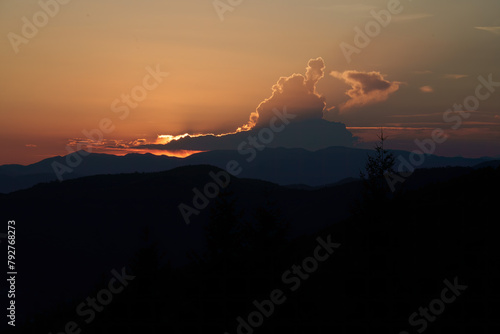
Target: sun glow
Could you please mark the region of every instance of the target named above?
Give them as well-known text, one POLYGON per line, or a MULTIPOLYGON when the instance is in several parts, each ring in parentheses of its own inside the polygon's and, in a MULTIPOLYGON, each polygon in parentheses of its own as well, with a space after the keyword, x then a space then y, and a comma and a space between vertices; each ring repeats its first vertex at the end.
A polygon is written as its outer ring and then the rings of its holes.
POLYGON ((157 139, 155 144, 167 144, 173 141, 174 141, 190 136, 190 137, 194 136, 187 133, 186 133, 182 135, 172 136, 174 135, 158 135, 157 139))
POLYGON ((236 131, 221 134, 205 133, 191 134, 187 133, 180 135, 158 135, 155 144, 165 145, 173 141, 175 141, 188 137, 193 138, 205 136, 223 137, 223 136, 235 134, 237 133, 252 130, 253 126, 246 124, 248 125, 243 125, 242 127, 238 127, 236 131))

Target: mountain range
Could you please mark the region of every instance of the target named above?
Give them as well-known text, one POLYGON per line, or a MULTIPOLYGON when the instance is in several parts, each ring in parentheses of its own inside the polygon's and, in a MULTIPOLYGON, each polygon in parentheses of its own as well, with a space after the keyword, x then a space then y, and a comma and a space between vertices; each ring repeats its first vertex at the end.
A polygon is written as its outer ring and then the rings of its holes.
MULTIPOLYGON (((193 165, 209 165, 225 169, 230 161, 235 161, 242 170, 238 177, 258 179, 275 183, 281 185, 299 185, 317 187, 335 183, 347 178, 357 178, 364 168, 368 155, 373 154, 373 150, 336 146, 314 151, 299 148, 266 148, 261 151, 255 150, 255 155, 243 154, 236 150, 222 150, 199 153, 183 158, 133 153, 123 156, 119 156, 78 151, 68 155, 49 158, 36 163, 25 166, 21 165, 6 165, 0 166, 0 194, 28 188, 38 183, 59 180, 52 165, 67 166, 69 161, 82 161, 75 167, 70 167, 71 171, 60 175, 65 180, 94 175, 142 172, 156 172, 169 170, 179 167, 193 165)), ((423 162, 418 168, 429 168, 453 166, 464 167, 472 167, 480 164, 487 165, 492 164, 492 158, 480 158, 446 157, 431 155, 422 155, 423 162)), ((397 157, 402 157, 405 161, 409 160, 410 152, 394 150, 392 153, 397 157)))

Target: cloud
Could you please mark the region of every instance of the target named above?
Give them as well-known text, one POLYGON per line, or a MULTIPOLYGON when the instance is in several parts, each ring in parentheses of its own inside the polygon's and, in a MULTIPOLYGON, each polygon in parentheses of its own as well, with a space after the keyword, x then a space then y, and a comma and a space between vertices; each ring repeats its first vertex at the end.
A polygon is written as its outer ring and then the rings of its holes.
POLYGON ((37 145, 35 144, 26 144, 25 147, 30 148, 37 148, 37 145))
POLYGON ((494 26, 490 27, 473 27, 476 29, 485 31, 499 35, 500 35, 500 27, 498 26, 494 26))
MULTIPOLYGON (((251 113, 248 123, 240 127, 233 132, 224 134, 205 134, 159 135, 157 141, 153 143, 133 143, 133 149, 206 151, 211 150, 239 150, 241 145, 262 137, 265 132, 271 128, 272 120, 276 120, 277 114, 284 113, 295 116, 287 120, 283 129, 274 133, 272 141, 266 144, 267 147, 274 147, 303 148, 311 150, 315 150, 333 146, 352 146, 357 140, 343 123, 326 121, 323 117, 326 107, 325 98, 316 91, 316 85, 324 76, 325 63, 321 57, 309 60, 305 74, 293 74, 289 76, 280 78, 272 87, 272 95, 260 103, 255 111, 251 113)), ((369 86, 367 89, 371 91, 374 87, 369 86)))
POLYGON ((448 74, 444 75, 444 78, 451 79, 455 79, 455 80, 463 78, 468 77, 468 75, 460 74, 448 74))
POLYGON ((362 72, 353 70, 341 72, 333 71, 329 75, 341 80, 352 87, 345 94, 351 98, 348 101, 340 105, 339 108, 340 112, 353 108, 382 102, 388 99, 390 94, 395 93, 399 88, 402 82, 391 82, 385 79, 380 72, 362 72))
POLYGON ((127 149, 147 144, 148 143, 147 139, 124 140, 114 139, 103 139, 98 142, 88 138, 75 137, 68 139, 67 145, 71 147, 88 147, 104 149, 108 148, 119 149, 127 149))
POLYGON ((430 86, 422 86, 421 88, 420 86, 420 91, 424 93, 433 93, 434 91, 434 89, 430 86))
POLYGON ((282 110, 286 107, 289 113, 296 115, 295 121, 299 121, 305 119, 322 119, 324 110, 326 106, 325 98, 316 92, 316 85, 318 81, 324 77, 324 71, 325 65, 323 59, 319 57, 308 62, 305 75, 300 74, 296 74, 286 77, 281 77, 272 88, 272 95, 259 104, 255 112, 251 113, 249 122, 239 129, 247 130, 256 127, 268 126, 270 120, 274 115, 273 109, 282 110))
POLYGON ((419 117, 438 116, 442 116, 443 113, 441 112, 436 112, 434 113, 430 113, 412 114, 400 114, 392 115, 389 117, 400 118, 408 118, 419 117))
POLYGON ((147 140, 145 139, 137 139, 130 144, 133 146, 143 145, 147 143, 147 140))
MULTIPOLYGON (((332 146, 353 146, 357 139, 346 127, 344 123, 332 122, 322 119, 304 119, 298 122, 294 119, 280 131, 273 133, 272 140, 263 146, 268 147, 305 148, 303 149, 316 150, 332 146)), ((195 137, 189 136, 184 137, 165 143, 160 142, 135 146, 136 149, 170 150, 172 151, 181 150, 199 151, 222 150, 240 150, 242 144, 251 145, 250 137, 254 141, 264 137, 270 130, 269 123, 267 126, 251 128, 251 130, 222 135, 212 135, 214 134, 200 135, 195 137)), ((283 126, 279 122, 278 126, 283 126)))

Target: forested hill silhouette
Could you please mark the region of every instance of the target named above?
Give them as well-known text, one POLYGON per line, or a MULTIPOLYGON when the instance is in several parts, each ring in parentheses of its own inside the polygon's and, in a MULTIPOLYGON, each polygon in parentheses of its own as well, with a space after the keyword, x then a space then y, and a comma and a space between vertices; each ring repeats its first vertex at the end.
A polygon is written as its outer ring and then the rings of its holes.
POLYGON ((20 320, 16 333, 37 332, 57 332, 70 320, 77 320, 75 306, 104 287, 99 281, 99 276, 128 263, 137 277, 130 287, 84 328, 86 333, 135 331, 143 333, 185 331, 209 333, 236 333, 238 316, 245 319, 255 308, 252 301, 268 299, 273 288, 286 291, 287 302, 275 306, 274 314, 266 319, 258 331, 262 333, 294 331, 298 333, 375 331, 380 332, 412 331, 408 317, 440 296, 446 280, 468 286, 452 304, 447 304, 445 313, 427 322, 428 332, 454 333, 465 327, 471 333, 496 329, 499 293, 495 285, 500 274, 496 257, 500 250, 496 232, 496 209, 500 194, 485 190, 500 187, 500 169, 486 168, 476 170, 467 168, 433 169, 417 172, 406 181, 418 189, 402 191, 383 202, 364 202, 360 197, 362 183, 354 182, 313 190, 290 189, 262 181, 234 178, 228 187, 188 226, 182 222, 176 207, 180 201, 191 202, 193 187, 202 188, 210 179, 209 173, 221 170, 210 166, 190 166, 159 173, 96 176, 39 185, 31 189, 0 196, 0 212, 7 212, 19 222, 17 233, 24 238, 19 245, 18 261, 23 264, 23 274, 18 277, 20 289, 16 301, 26 306, 27 324, 20 320), (341 246, 293 292, 282 280, 282 274, 314 253, 318 236, 326 240, 328 235, 341 246), (218 250, 210 247, 212 238, 226 235, 237 240, 218 250), (154 243, 145 245, 140 236, 146 226, 154 243), (231 229, 213 232, 213 225, 225 221, 231 229), (453 175, 446 181, 435 181, 434 173, 453 175), (269 230, 261 229, 264 221, 275 226, 269 230), (186 256, 187 250, 192 262, 178 261, 186 256), (430 180, 426 185, 413 179, 430 180))
MULTIPOLYGON (((83 157, 78 157, 70 161, 82 161, 79 165, 71 168, 71 173, 65 173, 61 175, 64 180, 93 175, 141 172, 159 172, 182 166, 206 164, 225 169, 228 162, 233 160, 238 162, 242 168, 242 173, 238 176, 264 180, 282 185, 301 184, 312 186, 321 186, 334 183, 346 178, 359 176, 359 171, 363 168, 370 150, 336 146, 314 151, 297 148, 267 148, 257 153, 254 160, 248 162, 249 154, 243 155, 235 150, 203 152, 183 159, 149 154, 129 154, 125 156, 117 156, 105 154, 90 154, 83 157)), ((67 166, 67 157, 53 157, 28 166, 14 165, 8 165, 0 166, 0 193, 6 193, 21 189, 26 189, 38 183, 57 180, 57 176, 52 167, 52 163, 57 163, 61 166, 67 166)), ((420 168, 427 168, 453 166, 473 166, 491 160, 487 158, 476 159, 441 157, 432 155, 426 157, 420 168)), ((407 160, 410 153, 405 151, 392 151, 395 156, 400 156, 407 160)), ((80 155, 76 152, 71 155, 80 155)))

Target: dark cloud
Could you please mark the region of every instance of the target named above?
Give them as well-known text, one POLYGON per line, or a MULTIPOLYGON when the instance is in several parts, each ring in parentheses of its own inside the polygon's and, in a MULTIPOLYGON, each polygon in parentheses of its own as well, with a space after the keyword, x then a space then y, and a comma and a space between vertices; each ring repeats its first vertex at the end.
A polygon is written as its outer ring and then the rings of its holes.
MULTIPOLYGON (((310 150, 315 150, 333 146, 352 146, 357 140, 343 123, 329 121, 321 119, 304 119, 304 120, 291 122, 285 127, 283 131, 274 133, 272 141, 264 146, 269 147, 304 148, 310 150)), ((198 151, 221 150, 236 150, 243 142, 249 142, 249 137, 260 138, 260 132, 264 127, 256 127, 250 130, 220 136, 210 135, 206 135, 194 137, 184 137, 165 144, 149 144, 136 146, 137 149, 176 150, 189 150, 198 151)))
POLYGON ((345 94, 351 98, 349 100, 339 106, 339 111, 342 112, 353 108, 376 103, 384 101, 388 99, 389 95, 397 91, 402 83, 396 81, 392 82, 386 80, 381 73, 373 71, 371 72, 363 72, 352 70, 343 72, 332 71, 330 75, 343 81, 352 87, 345 94))

